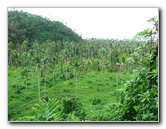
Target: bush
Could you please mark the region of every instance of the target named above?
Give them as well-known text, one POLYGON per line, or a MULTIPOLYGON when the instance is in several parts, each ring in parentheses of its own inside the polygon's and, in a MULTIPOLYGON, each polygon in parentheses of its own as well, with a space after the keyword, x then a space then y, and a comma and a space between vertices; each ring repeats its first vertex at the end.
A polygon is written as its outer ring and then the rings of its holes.
POLYGON ((71 113, 71 112, 80 110, 82 105, 80 105, 82 104, 78 102, 78 99, 74 98, 64 98, 63 101, 63 113, 67 113, 65 114, 71 113))
POLYGON ((79 101, 79 99, 75 98, 64 98, 63 101, 63 107, 62 111, 63 113, 62 115, 65 120, 84 120, 84 119, 86 115, 87 114, 83 111, 82 106, 82 105, 79 101), (77 118, 79 119, 76 119, 77 118))

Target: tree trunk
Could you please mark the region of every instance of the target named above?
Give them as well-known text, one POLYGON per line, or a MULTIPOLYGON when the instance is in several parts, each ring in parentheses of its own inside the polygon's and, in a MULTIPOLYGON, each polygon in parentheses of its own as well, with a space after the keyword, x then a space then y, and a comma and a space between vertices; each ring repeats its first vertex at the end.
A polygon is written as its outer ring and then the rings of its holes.
POLYGON ((98 87, 100 83, 100 71, 98 71, 98 87))
POLYGON ((66 65, 66 91, 67 89, 67 78, 68 80, 67 75, 67 62, 66 65))
POLYGON ((116 98, 118 104, 118 77, 116 72, 116 98))
POLYGON ((61 64, 61 73, 62 75, 64 70, 63 67, 64 67, 62 61, 61 64))
POLYGON ((26 81, 26 97, 27 95, 27 79, 26 81))
POLYGON ((75 90, 75 94, 77 98, 77 91, 78 89, 77 84, 78 86, 77 81, 77 73, 75 69, 75 86, 76 84, 75 90))
POLYGON ((31 71, 32 71, 32 90, 34 86, 34 78, 33 80, 34 76, 34 72, 33 67, 31 71))
POLYGON ((101 73, 102 72, 98 71, 98 91, 100 91, 100 85, 99 87, 100 83, 100 75, 101 73))
POLYGON ((55 75, 54 70, 53 69, 53 86, 55 81, 54 75, 55 75))
POLYGON ((40 102, 40 69, 38 67, 38 98, 40 102))
POLYGON ((44 96, 45 98, 46 96, 46 70, 45 72, 45 87, 44 91, 45 89, 44 96))
POLYGON ((18 84, 17 80, 18 81, 17 68, 16 66, 15 71, 15 79, 16 91, 18 90, 18 85, 17 82, 18 84))

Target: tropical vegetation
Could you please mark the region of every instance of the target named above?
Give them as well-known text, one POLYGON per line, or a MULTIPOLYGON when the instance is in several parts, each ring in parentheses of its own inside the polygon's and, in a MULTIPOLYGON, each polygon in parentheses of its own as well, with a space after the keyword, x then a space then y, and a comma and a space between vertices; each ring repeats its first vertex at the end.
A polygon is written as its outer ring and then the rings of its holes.
POLYGON ((158 85, 159 81, 158 76, 158 40, 154 38, 158 33, 157 17, 151 18, 147 21, 149 22, 156 23, 153 28, 146 29, 139 33, 131 40, 103 39, 83 39, 76 33, 62 23, 56 21, 52 21, 46 18, 20 11, 9 11, 8 14, 8 120, 11 121, 159 121, 159 89, 158 85), (149 39, 149 37, 154 40, 141 40, 144 39, 149 39))

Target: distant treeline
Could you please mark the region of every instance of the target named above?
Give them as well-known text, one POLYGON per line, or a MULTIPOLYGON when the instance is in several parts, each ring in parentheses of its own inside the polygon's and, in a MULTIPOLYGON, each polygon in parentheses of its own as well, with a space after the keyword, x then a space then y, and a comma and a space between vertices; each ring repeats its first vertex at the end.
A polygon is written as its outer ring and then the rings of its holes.
POLYGON ((46 18, 41 17, 41 16, 30 14, 26 12, 20 11, 8 11, 8 42, 12 42, 14 45, 18 44, 22 44, 25 40, 28 41, 29 45, 36 40, 42 43, 48 40, 53 41, 69 42, 73 41, 76 42, 82 40, 81 36, 80 36, 70 28, 66 26, 62 23, 58 21, 52 21, 46 18))

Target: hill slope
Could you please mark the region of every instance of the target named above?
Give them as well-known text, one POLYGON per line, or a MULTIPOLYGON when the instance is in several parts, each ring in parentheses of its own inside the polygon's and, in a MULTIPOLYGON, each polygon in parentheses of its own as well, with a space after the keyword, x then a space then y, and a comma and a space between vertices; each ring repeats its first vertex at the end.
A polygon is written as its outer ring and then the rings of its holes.
POLYGON ((37 40, 42 43, 46 41, 46 40, 57 41, 57 40, 71 42, 71 41, 75 41, 76 42, 81 40, 81 36, 80 36, 62 23, 58 21, 52 21, 46 18, 39 16, 27 13, 28 12, 18 11, 8 11, 8 42, 12 42, 15 44, 19 44, 23 42, 24 40, 28 40, 30 42, 37 40))

